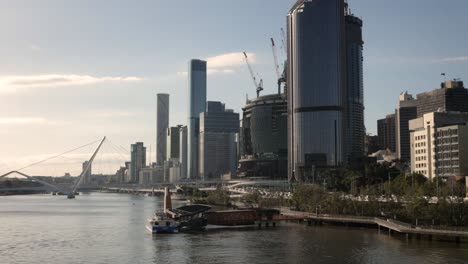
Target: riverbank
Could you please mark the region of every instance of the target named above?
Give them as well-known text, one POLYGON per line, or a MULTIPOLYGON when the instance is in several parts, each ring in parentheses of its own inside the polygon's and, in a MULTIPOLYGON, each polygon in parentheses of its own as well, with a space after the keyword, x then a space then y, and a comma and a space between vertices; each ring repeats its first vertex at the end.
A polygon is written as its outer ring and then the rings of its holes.
POLYGON ((291 221, 297 220, 307 222, 309 226, 312 225, 320 225, 327 224, 331 225, 348 226, 362 227, 378 229, 379 233, 382 231, 388 232, 389 236, 397 236, 404 237, 409 240, 414 238, 418 240, 423 239, 445 241, 460 243, 468 243, 468 230, 452 228, 444 228, 433 226, 417 226, 392 219, 373 217, 368 217, 345 215, 339 215, 317 214, 286 210, 283 209, 280 216, 276 219, 291 221))

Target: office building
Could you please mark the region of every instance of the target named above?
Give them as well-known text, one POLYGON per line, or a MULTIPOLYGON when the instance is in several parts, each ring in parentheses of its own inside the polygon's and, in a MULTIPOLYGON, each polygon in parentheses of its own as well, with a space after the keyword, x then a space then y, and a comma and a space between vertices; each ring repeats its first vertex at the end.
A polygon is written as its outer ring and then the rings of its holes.
POLYGON ((378 141, 379 149, 382 150, 387 150, 387 149, 393 152, 395 152, 396 148, 396 131, 395 124, 396 126, 395 114, 391 114, 386 116, 386 118, 378 120, 377 123, 378 137, 378 141))
POLYGON ((179 158, 180 170, 180 174, 179 178, 182 179, 187 178, 187 150, 187 126, 182 126, 181 128, 180 126, 179 137, 179 158))
POLYGON ((189 63, 189 73, 188 106, 187 139, 187 178, 194 178, 198 176, 198 146, 199 124, 199 120, 200 114, 206 110, 206 105, 207 81, 206 74, 207 65, 206 61, 198 60, 191 60, 189 63))
POLYGON ((132 177, 131 173, 132 175, 131 166, 131 162, 127 161, 126 163, 125 161, 125 167, 124 178, 124 182, 127 183, 131 183, 132 181, 132 177))
POLYGON ((167 160, 175 159, 179 160, 180 156, 179 157, 180 149, 180 131, 181 125, 179 125, 175 127, 171 127, 167 129, 167 160))
POLYGON ((243 117, 241 123, 241 129, 239 135, 240 140, 239 145, 240 156, 238 174, 239 177, 258 177, 281 178, 287 178, 287 94, 273 94, 258 97, 247 101, 243 109, 243 117))
POLYGON ((114 179, 115 184, 116 183, 124 183, 126 182, 125 177, 126 172, 127 168, 125 167, 121 167, 116 171, 114 179))
POLYGON ((163 166, 161 166, 156 164, 151 165, 153 166, 142 168, 139 173, 139 183, 142 185, 147 185, 164 183, 164 171, 163 166))
POLYGON ((396 154, 399 159, 406 162, 410 161, 410 142, 409 121, 413 119, 417 118, 417 102, 412 95, 405 92, 400 94, 398 107, 395 111, 396 145, 396 154))
POLYGON ((130 182, 137 183, 139 183, 139 173, 142 168, 146 167, 146 148, 142 142, 138 142, 136 143, 131 145, 131 154, 130 171, 130 175, 131 177, 130 182))
POLYGON ((232 175, 236 173, 237 161, 236 133, 239 133, 239 114, 235 113, 231 110, 225 110, 225 106, 220 102, 209 102, 210 108, 213 112, 204 112, 200 114, 199 155, 199 177, 204 180, 209 179, 218 179, 227 174, 232 175))
POLYGON ((321 0, 311 1, 299 0, 294 4, 287 17, 288 45, 288 72, 287 76, 288 100, 288 177, 299 181, 311 177, 315 167, 339 167, 344 165, 354 158, 364 155, 364 143, 365 131, 363 119, 362 50, 363 43, 361 33, 362 21, 350 13, 344 0, 321 0))
POLYGON ((417 117, 422 117, 424 114, 434 112, 444 111, 448 112, 453 111, 464 112, 468 112, 468 89, 464 88, 463 81, 456 79, 447 81, 441 84, 441 88, 428 92, 422 93, 417 95, 417 117))
POLYGON ((431 179, 435 177, 468 176, 468 113, 454 112, 434 112, 425 114, 421 118, 414 119, 409 122, 411 151, 411 172, 420 173, 431 179))
POLYGON ((89 167, 87 171, 82 175, 83 178, 82 183, 83 185, 87 185, 91 184, 92 166, 93 165, 88 162, 90 161, 85 161, 82 165, 82 169, 84 173, 89 163, 89 166, 89 167))
POLYGON ((365 145, 366 143, 365 150, 366 154, 369 155, 370 155, 380 150, 379 144, 378 141, 378 136, 372 135, 367 135, 366 138, 365 145))
MULTIPOLYGON (((345 16, 346 52, 346 83, 345 96, 346 100, 345 123, 345 142, 344 146, 345 154, 345 161, 351 163, 363 157, 365 153, 365 138, 366 134, 364 122, 364 99, 363 76, 363 55, 362 20, 352 15, 347 11, 345 16)), ((347 9, 346 2, 345 9, 347 9)))
POLYGON ((162 165, 166 159, 167 149, 167 137, 166 135, 169 124, 169 94, 157 94, 157 120, 156 125, 157 123, 156 131, 157 135, 156 140, 156 160, 157 164, 162 165))

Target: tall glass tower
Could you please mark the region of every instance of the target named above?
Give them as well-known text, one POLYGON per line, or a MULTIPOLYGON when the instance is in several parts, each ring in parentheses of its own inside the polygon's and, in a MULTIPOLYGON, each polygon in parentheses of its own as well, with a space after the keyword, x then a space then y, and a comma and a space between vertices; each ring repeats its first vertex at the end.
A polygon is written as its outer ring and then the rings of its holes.
POLYGON ((206 61, 198 60, 194 59, 189 62, 189 72, 188 70, 189 78, 188 101, 188 111, 187 134, 187 178, 194 178, 198 176, 198 147, 199 121, 200 113, 205 112, 206 108, 207 78, 207 65, 206 61))
POLYGON ((157 94, 157 120, 156 125, 157 123, 156 132, 157 132, 156 139, 156 161, 158 165, 162 165, 167 159, 166 155, 167 149, 167 143, 166 141, 167 137, 166 135, 169 124, 169 94, 157 94))
POLYGON ((289 179, 302 180, 312 176, 317 168, 339 167, 347 163, 353 156, 364 155, 364 133, 362 83, 362 41, 360 33, 362 22, 356 18, 351 20, 345 0, 299 0, 294 4, 287 17, 288 45, 288 72, 287 76, 288 96, 288 171, 289 179))

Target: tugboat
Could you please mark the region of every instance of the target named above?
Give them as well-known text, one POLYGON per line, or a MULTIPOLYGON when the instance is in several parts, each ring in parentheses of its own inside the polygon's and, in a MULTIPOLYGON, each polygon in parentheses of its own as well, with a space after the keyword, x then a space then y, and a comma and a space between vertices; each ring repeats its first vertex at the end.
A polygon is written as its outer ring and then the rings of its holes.
POLYGON ((148 219, 149 223, 146 227, 152 234, 171 233, 178 233, 179 229, 179 223, 170 218, 166 216, 166 214, 162 212, 157 212, 154 217, 150 219, 148 219))
POLYGON ((164 212, 156 213, 155 217, 149 219, 149 225, 147 225, 147 229, 154 234, 161 233, 173 233, 195 231, 200 231, 204 230, 207 224, 207 220, 203 216, 203 212, 210 210, 211 207, 204 205, 190 205, 184 206, 174 209, 172 208, 171 195, 168 187, 165 188, 164 207, 164 212))
POLYGON ((164 212, 157 212, 153 218, 148 219, 149 223, 146 227, 152 234, 171 233, 179 233, 179 222, 168 216, 167 212, 172 208, 170 195, 169 188, 165 187, 164 212))

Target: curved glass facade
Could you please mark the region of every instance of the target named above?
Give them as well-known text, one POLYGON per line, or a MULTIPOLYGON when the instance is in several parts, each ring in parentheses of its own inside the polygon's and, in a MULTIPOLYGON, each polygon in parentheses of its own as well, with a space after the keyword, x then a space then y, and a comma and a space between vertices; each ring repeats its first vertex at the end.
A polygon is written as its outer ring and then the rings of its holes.
POLYGON ((344 118, 345 104, 344 99, 345 93, 344 86, 346 74, 344 73, 346 56, 344 50, 344 12, 345 8, 343 0, 316 0, 311 2, 307 1, 295 5, 288 15, 287 21, 288 33, 288 83, 289 99, 288 113, 289 121, 289 176, 299 180, 307 176, 315 166, 322 167, 334 167, 342 164, 344 159, 343 141, 344 137, 344 118))
POLYGON ((206 61, 198 60, 193 59, 189 63, 189 79, 188 102, 187 142, 187 178, 194 178, 198 176, 198 145, 199 123, 199 119, 200 113, 205 112, 206 106, 206 99, 207 87, 206 74, 207 65, 206 61))
POLYGON ((286 178, 287 174, 287 96, 284 94, 275 94, 262 96, 248 101, 243 108, 243 115, 241 135, 242 141, 242 148, 239 172, 240 177, 260 176, 274 178, 286 178))
POLYGON ((346 157, 347 161, 351 162, 356 159, 362 157, 364 153, 365 137, 364 112, 363 76, 363 57, 362 52, 363 48, 362 31, 362 20, 352 15, 347 14, 345 18, 346 26, 346 43, 347 89, 347 104, 346 143, 346 157))

